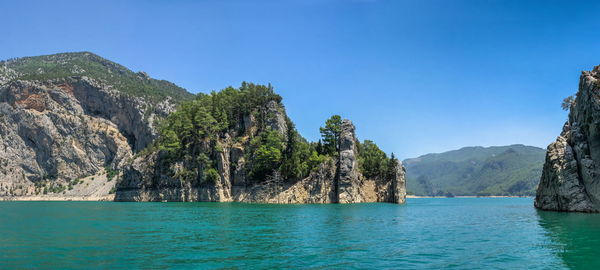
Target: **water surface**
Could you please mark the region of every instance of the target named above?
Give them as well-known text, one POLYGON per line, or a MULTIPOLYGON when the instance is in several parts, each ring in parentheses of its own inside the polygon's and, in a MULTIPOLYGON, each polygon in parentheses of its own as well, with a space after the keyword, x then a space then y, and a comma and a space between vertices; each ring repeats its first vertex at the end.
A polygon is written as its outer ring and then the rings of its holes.
POLYGON ((406 205, 384 204, 326 205, 274 205, 227 203, 122 203, 100 202, 0 202, 0 269, 13 268, 171 268, 234 269, 279 268, 324 268, 487 269, 557 269, 600 268, 600 215, 539 212, 532 208, 532 198, 432 198, 428 199, 409 199, 406 205))

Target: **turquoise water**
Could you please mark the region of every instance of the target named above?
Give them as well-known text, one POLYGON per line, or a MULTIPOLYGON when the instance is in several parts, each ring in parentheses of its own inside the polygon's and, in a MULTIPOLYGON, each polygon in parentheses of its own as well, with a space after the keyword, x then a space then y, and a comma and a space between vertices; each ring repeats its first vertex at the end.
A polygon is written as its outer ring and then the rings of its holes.
POLYGON ((406 205, 381 204, 331 205, 270 205, 227 203, 121 203, 99 202, 0 202, 0 269, 15 268, 118 268, 122 269, 141 268, 220 269, 308 268, 431 269, 600 269, 600 215, 539 212, 532 208, 532 198, 436 198, 432 199, 409 199, 406 205))

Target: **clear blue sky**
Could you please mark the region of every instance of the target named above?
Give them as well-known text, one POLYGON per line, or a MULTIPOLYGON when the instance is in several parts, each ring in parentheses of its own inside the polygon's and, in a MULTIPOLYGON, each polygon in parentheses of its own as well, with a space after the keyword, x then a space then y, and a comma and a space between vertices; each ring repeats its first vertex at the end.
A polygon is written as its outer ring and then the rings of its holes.
POLYGON ((1 2, 2 17, 0 59, 72 51, 91 51, 137 71, 142 70, 156 78, 169 80, 195 93, 221 89, 229 85, 238 86, 241 81, 272 83, 283 98, 289 114, 302 134, 310 140, 318 140, 318 128, 331 114, 339 114, 354 121, 360 139, 373 139, 383 150, 404 158, 476 145, 488 146, 521 143, 545 148, 559 133, 567 115, 559 106, 563 98, 576 92, 580 72, 600 63, 600 4, 594 1, 449 1, 309 0, 287 1, 20 1, 1 2))

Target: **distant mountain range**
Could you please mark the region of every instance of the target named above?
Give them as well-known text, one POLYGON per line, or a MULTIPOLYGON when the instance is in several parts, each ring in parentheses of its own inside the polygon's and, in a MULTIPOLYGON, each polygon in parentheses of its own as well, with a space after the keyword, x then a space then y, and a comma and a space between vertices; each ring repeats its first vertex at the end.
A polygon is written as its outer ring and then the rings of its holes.
POLYGON ((414 158, 407 159, 403 161, 407 171, 407 192, 412 195, 431 196, 530 196, 534 195, 541 175, 545 154, 545 150, 541 148, 522 145, 510 145, 508 146, 486 147, 468 147, 437 154, 429 154, 414 158))

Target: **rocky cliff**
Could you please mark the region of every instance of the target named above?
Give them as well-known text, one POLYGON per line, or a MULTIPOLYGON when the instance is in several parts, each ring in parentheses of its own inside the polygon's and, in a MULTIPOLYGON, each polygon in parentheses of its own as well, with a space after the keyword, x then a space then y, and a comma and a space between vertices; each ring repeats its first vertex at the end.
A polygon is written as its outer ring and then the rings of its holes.
POLYGON ((589 212, 600 212, 600 90, 600 65, 589 72, 583 72, 580 78, 579 88, 575 100, 570 106, 569 117, 556 141, 548 146, 546 158, 540 182, 537 191, 535 202, 536 207, 543 210, 589 212))
POLYGON ((374 143, 367 141, 363 148, 356 138, 354 125, 349 120, 334 122, 326 148, 320 143, 310 143, 300 136, 287 116, 280 96, 273 93, 272 87, 244 83, 240 89, 229 87, 216 94, 194 96, 172 83, 153 79, 143 72, 135 72, 91 53, 84 52, 20 58, 0 62, 0 200, 71 200, 264 202, 269 203, 308 203, 405 202, 404 168, 398 160, 387 157, 374 143), (370 170, 365 173, 364 164, 369 164, 370 170))
MULTIPOLYGON (((184 164, 169 164, 161 161, 166 153, 157 151, 136 158, 131 165, 125 167, 122 180, 117 184, 116 201, 195 201, 277 203, 344 203, 381 202, 404 203, 406 195, 404 168, 398 160, 394 160, 393 174, 386 178, 365 178, 358 168, 357 140, 355 134, 355 128, 351 121, 343 120, 341 130, 339 155, 322 163, 305 178, 291 181, 285 179, 279 174, 270 175, 267 180, 257 183, 250 180, 243 168, 245 149, 249 146, 239 145, 227 146, 228 136, 221 144, 223 148, 218 154, 218 167, 219 179, 214 183, 207 183, 197 179, 186 182, 169 171, 180 169, 184 164)), ((256 131, 257 124, 249 117, 243 117, 251 122, 246 123, 245 135, 256 131)), ((282 108, 278 108, 272 119, 285 119, 282 108)), ((283 134, 287 126, 280 123, 272 126, 283 134)), ((273 103, 267 108, 274 108, 273 103)))
POLYGON ((114 175, 134 153, 145 147, 156 138, 155 120, 166 115, 173 110, 175 103, 172 98, 154 102, 151 96, 127 94, 118 80, 124 76, 139 77, 137 87, 143 87, 149 79, 90 53, 65 54, 0 61, 0 199, 12 199, 30 196, 40 199, 48 198, 79 199, 111 199, 114 191, 114 175), (97 76, 98 72, 114 74, 112 78, 97 76))

